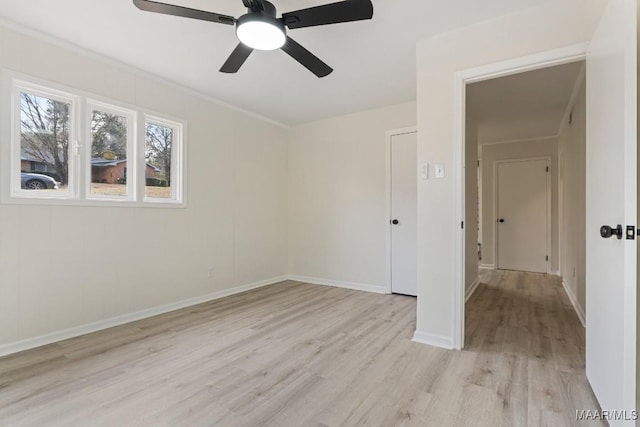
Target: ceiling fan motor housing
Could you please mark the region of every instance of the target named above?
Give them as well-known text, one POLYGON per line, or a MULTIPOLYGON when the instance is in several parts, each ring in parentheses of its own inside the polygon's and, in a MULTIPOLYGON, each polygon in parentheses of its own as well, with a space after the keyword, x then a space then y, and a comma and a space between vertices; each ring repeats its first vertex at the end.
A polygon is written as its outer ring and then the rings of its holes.
MULTIPOLYGON (((262 1, 260 5, 264 7, 259 8, 262 10, 261 13, 268 15, 275 18, 276 16, 276 9, 274 5, 270 2, 268 1, 262 1)), ((250 8, 249 7, 248 12, 254 12, 257 11, 250 8)))

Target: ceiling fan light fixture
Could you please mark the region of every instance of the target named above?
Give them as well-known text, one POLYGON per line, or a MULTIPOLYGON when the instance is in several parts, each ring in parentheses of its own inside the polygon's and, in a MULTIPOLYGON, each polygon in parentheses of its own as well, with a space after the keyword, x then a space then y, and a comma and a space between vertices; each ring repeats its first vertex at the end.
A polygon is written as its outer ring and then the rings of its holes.
POLYGON ((273 50, 281 48, 285 44, 286 36, 284 24, 275 18, 261 13, 250 13, 239 18, 236 25, 236 34, 239 40, 244 44, 254 49, 261 50, 273 50))
POLYGON ((281 14, 281 18, 276 18, 277 9, 269 0, 241 0, 248 12, 237 19, 232 16, 166 3, 161 0, 133 0, 134 5, 140 10, 168 15, 176 16, 227 25, 235 25, 236 35, 240 41, 220 69, 221 73, 236 73, 254 50, 270 50, 281 49, 288 55, 319 78, 327 76, 334 70, 294 40, 287 36, 287 30, 373 19, 373 7, 372 0, 343 0, 332 3, 310 7, 281 14))

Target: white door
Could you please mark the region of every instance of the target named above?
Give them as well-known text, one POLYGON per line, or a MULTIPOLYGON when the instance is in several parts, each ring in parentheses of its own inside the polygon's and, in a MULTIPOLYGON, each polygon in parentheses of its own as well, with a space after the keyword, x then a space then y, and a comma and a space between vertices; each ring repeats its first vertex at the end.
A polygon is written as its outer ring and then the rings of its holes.
POLYGON ((417 296, 417 134, 414 132, 391 136, 391 251, 391 292, 396 293, 417 296))
MULTIPOLYGON (((637 143, 636 120, 637 105, 636 82, 636 45, 637 7, 636 0, 610 0, 588 49, 586 73, 587 79, 586 206, 586 374, 603 410, 631 410, 635 408, 636 358, 636 240, 619 239, 615 236, 604 238, 600 236, 600 226, 636 225, 637 196, 636 173, 637 168, 636 147, 637 143)), ((610 421, 612 425, 624 425, 626 421, 610 421)))
POLYGON ((537 160, 497 162, 497 217, 496 221, 497 237, 497 267, 502 269, 547 273, 548 257, 548 204, 549 200, 548 175, 548 159, 535 159, 537 160))

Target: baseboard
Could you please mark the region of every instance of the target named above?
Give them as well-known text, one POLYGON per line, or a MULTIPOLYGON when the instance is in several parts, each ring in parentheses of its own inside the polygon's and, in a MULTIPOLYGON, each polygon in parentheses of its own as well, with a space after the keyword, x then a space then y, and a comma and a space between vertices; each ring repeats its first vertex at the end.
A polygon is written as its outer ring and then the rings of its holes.
POLYGON ((494 270, 496 269, 495 264, 481 264, 480 263, 479 268, 484 269, 494 270))
POLYGON ((0 345, 0 356, 4 356, 71 338, 139 320, 218 299, 288 280, 288 276, 282 276, 243 285, 172 303, 138 311, 59 331, 44 335, 11 343, 0 345))
POLYGON ((583 310, 578 303, 576 298, 572 291, 570 290, 566 281, 562 279, 562 284, 565 291, 582 325, 586 328, 586 318, 585 314, 583 310))
POLYGON ((561 275, 560 271, 551 271, 550 274, 553 275, 557 276, 561 276, 561 275))
POLYGON ((291 280, 313 284, 337 287, 342 288, 363 291, 383 294, 387 293, 386 288, 383 286, 341 281, 321 278, 293 275, 289 275, 287 279, 291 280))
POLYGON ((412 341, 422 344, 424 344, 451 350, 455 348, 453 344, 453 340, 452 337, 448 337, 419 331, 415 330, 412 341))
POLYGON ((480 283, 480 279, 481 278, 477 277, 469 288, 466 290, 465 295, 465 302, 469 300, 472 295, 476 290, 480 283))

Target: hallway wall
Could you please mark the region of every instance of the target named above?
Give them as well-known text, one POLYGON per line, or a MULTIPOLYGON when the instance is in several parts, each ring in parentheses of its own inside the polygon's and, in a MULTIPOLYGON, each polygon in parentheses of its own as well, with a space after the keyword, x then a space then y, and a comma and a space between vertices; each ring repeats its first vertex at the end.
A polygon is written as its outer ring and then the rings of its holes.
POLYGON ((586 252, 585 229, 586 155, 585 149, 586 137, 586 94, 584 76, 580 85, 572 108, 571 125, 567 119, 561 129, 558 141, 560 168, 560 179, 562 214, 561 235, 561 273, 565 287, 577 310, 584 325, 586 300, 585 269, 586 252))

